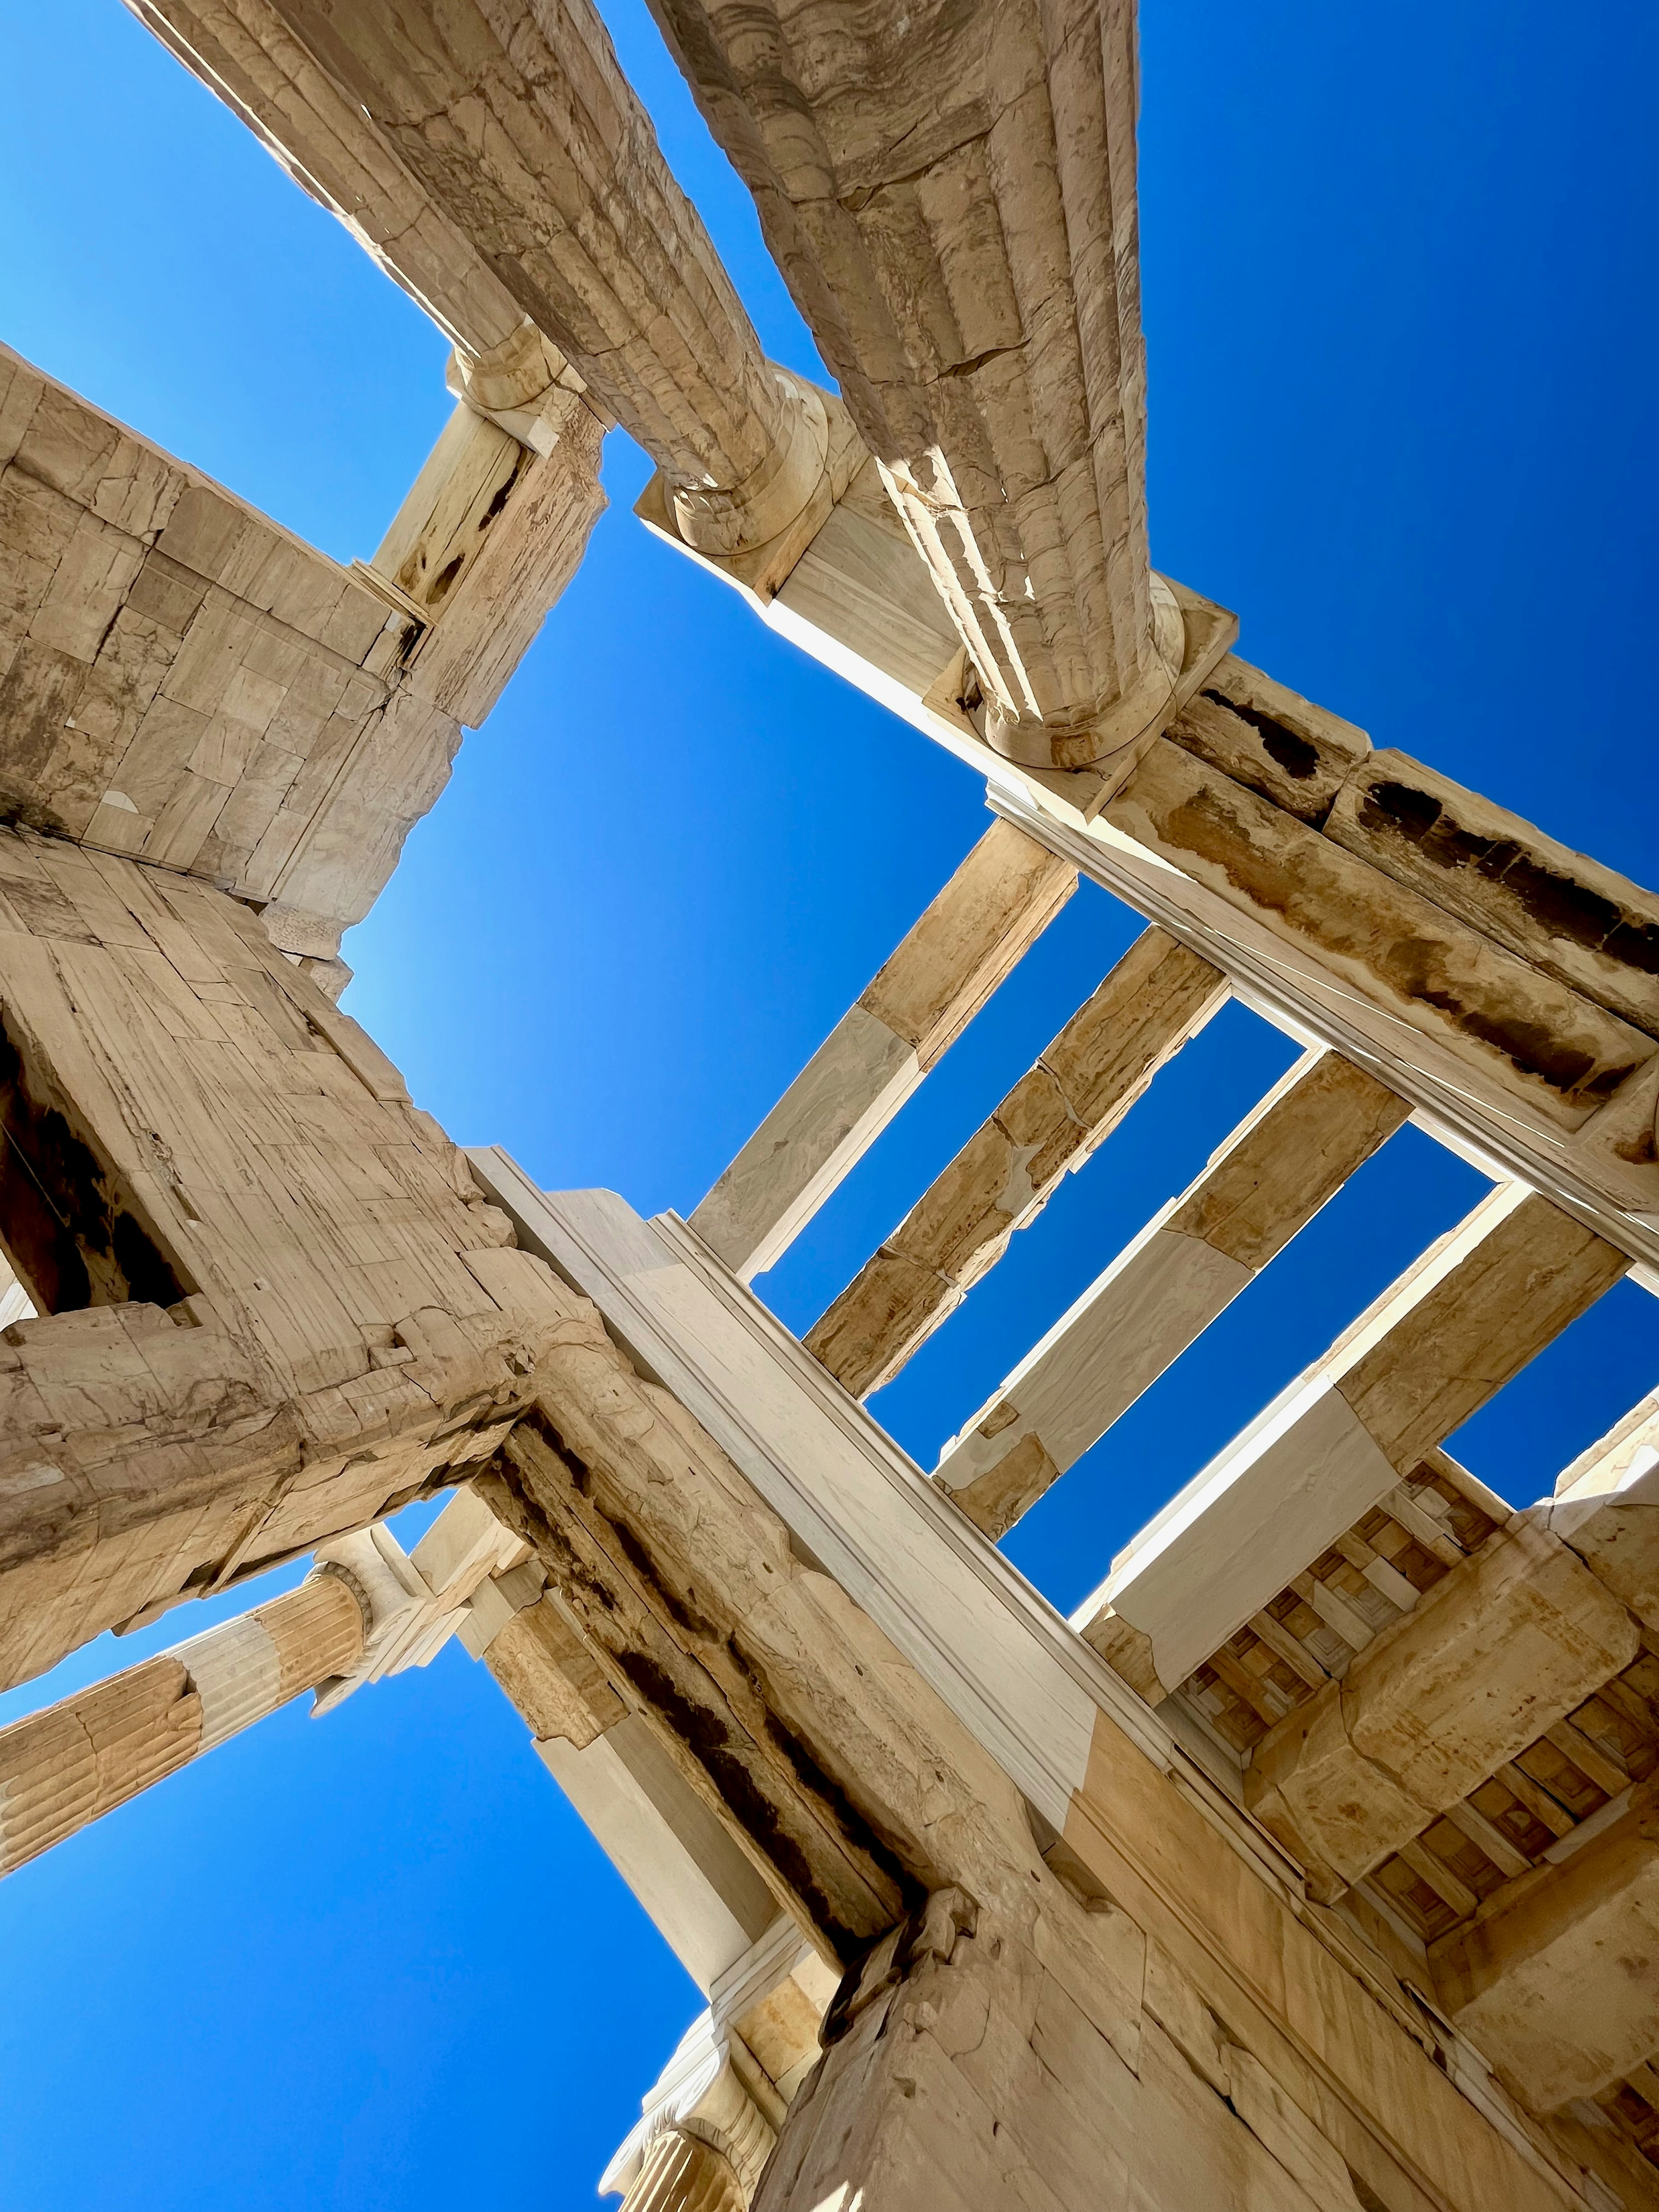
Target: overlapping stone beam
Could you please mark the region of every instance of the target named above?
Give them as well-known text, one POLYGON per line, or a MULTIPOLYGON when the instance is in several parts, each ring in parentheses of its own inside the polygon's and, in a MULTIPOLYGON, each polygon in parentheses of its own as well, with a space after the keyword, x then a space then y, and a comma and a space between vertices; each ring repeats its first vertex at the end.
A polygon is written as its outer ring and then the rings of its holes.
POLYGON ((1086 778, 994 783, 998 810, 1222 967, 1250 1004, 1333 1045, 1407 1099, 1449 1139, 1546 1193, 1639 1260, 1659 1259, 1659 1168, 1655 1165, 1656 1036, 1652 945, 1659 899, 1399 754, 1371 754, 1365 735, 1231 657, 1221 664, 1121 791, 1097 807, 1086 778))
POLYGON ((1225 1142, 1188 1192, 1168 1205, 1040 1340, 991 1399, 943 1449, 933 1478, 986 1534, 998 1538, 1109 1428, 1250 1282, 1407 1117, 1406 1103, 1339 1055, 1315 1047, 1291 1069, 1225 1142))
POLYGON ((836 402, 767 362, 749 319, 696 212, 669 173, 645 112, 623 76, 600 18, 586 0, 528 9, 515 0, 445 0, 419 9, 382 0, 325 7, 307 0, 273 0, 234 29, 217 9, 199 27, 189 5, 146 0, 177 52, 220 84, 348 216, 353 195, 375 201, 376 251, 402 274, 400 214, 409 222, 410 289, 434 296, 451 326, 503 343, 501 294, 571 362, 598 404, 637 438, 671 478, 677 522, 688 544, 714 557, 745 554, 821 521, 856 446, 836 402))
POLYGON ((783 0, 746 9, 722 0, 658 0, 654 10, 715 134, 754 193, 764 234, 964 642, 972 666, 958 693, 996 750, 1046 769, 1132 759, 1136 741, 1167 712, 1185 651, 1180 609, 1148 568, 1144 482, 1145 400, 1135 196, 1136 52, 1133 7, 1115 0, 1048 8, 989 0, 960 9, 836 16, 833 48, 823 50, 819 16, 783 0))
MULTIPOLYGON (((732 1741, 701 1696, 678 1696, 702 1670, 793 1765, 797 1792, 822 1817, 883 1848, 927 1893, 844 1983, 816 2087, 789 2112, 760 2203, 828 2187, 831 2153, 842 2185, 879 2184, 872 2203, 912 2203, 916 2175, 966 2211, 997 2159, 1025 2160, 1041 2134, 1040 2171, 1074 2142, 1080 2203, 1130 2142, 1132 2171, 1152 2199, 1334 2203, 1425 2200, 1558 2207, 1583 2195, 1585 2163, 1633 2203, 1649 2202, 1633 2160, 1604 2140, 1562 2145, 1511 2105, 1459 2040, 1399 1990, 1372 1949, 1359 1972, 1352 1933, 1308 1906, 1297 1879, 1205 1779, 1158 1717, 1125 1692, 756 1303, 671 1218, 647 1225, 609 1194, 540 1194, 495 1153, 474 1161, 513 1213, 521 1238, 599 1299, 607 1334, 568 1338, 543 1370, 542 1407, 581 1487, 537 1533, 540 1558, 603 1666, 619 1669, 629 1648, 662 1661, 635 1684, 642 1711, 693 1786, 705 1790, 732 1741), (923 2126, 879 2064, 890 2043, 927 2068, 922 2111, 982 2114, 971 2137, 923 2126), (866 2137, 833 2124, 841 2097, 909 2160, 895 2196, 866 2137), (1045 2130, 1056 2069, 1073 2097, 1060 2137, 1045 2130), (966 2021, 959 2039, 930 2041, 932 2018, 966 2021), (635 1643, 641 1607, 657 1625, 635 1643)), ((767 1794, 711 1793, 805 1919, 816 1915, 767 1794)))
POLYGON ((745 1280, 773 1266, 1024 954, 1076 888, 1076 872, 1008 825, 998 823, 981 840, 691 1216, 691 1224, 721 1260, 745 1280))
POLYGON ((1297 1856, 1321 1894, 1335 1899, 1475 2041, 1529 2108, 1544 2112, 1587 2097, 1613 2109, 1659 2045, 1659 2009, 1650 1965, 1659 1942, 1659 1837, 1652 1811, 1659 1748, 1659 1511, 1651 1500, 1655 1407, 1649 1399, 1565 1472, 1552 1500, 1516 1514, 1438 1453, 1358 1522, 1181 1685, 1178 1701, 1243 1757, 1243 1800, 1297 1856))
POLYGON ((1170 1692, 1396 1485, 1628 1269, 1627 1256, 1521 1185, 1500 1185, 1352 1323, 1328 1353, 1286 1390, 1120 1553, 1105 1583, 1074 1615, 1075 1625, 1152 1696, 1170 1692))
POLYGON ((1001 1255, 1011 1235, 1035 1218, 1066 1172, 1080 1167, 1132 1106, 1158 1072, 1225 1002, 1228 987, 1218 970, 1154 928, 1139 938, 902 1223, 804 1338, 807 1346, 845 1388, 863 1397, 890 1379, 1001 1255))

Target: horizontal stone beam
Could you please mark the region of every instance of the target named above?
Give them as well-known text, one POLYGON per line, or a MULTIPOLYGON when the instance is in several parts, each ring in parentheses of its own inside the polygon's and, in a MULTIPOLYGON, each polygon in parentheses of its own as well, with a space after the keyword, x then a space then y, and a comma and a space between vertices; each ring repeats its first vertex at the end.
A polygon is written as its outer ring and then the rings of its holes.
POLYGON ((1646 1627, 1659 1634, 1659 1394, 1649 1394, 1607 1433, 1564 1472, 1546 1509, 1549 1528, 1583 1559, 1595 1575, 1646 1627))
POLYGON ((1507 1089, 1522 1093, 1567 1129, 1576 1128, 1656 1053, 1655 1039, 1525 961, 1321 832, 1208 766, 1172 739, 1160 738, 1103 813, 1109 823, 1239 908, 1261 917, 1275 935, 1315 946, 1334 975, 1393 1007, 1416 1030, 1447 1037, 1507 1089))
POLYGON ((1035 941, 1076 888, 1076 872, 1006 823, 996 823, 981 840, 691 1216, 690 1224, 732 1271, 745 1281, 775 1264, 1035 941))
POLYGON ((989 1401, 944 1448, 933 1477, 976 1525, 998 1538, 1119 1419, 1400 1125, 1408 1112, 1406 1103, 1342 1057, 1316 1047, 1297 1062, 1227 1140, 1186 1194, 1167 1205, 1026 1356, 989 1401))
POLYGON ((1079 1168, 1134 1103, 1158 1071, 1225 1003, 1228 988, 1217 970, 1155 928, 1140 937, 855 1278, 807 1334, 804 1343, 848 1390, 864 1397, 891 1378, 1002 1254, 1011 1235, 1035 1218, 1066 1172, 1079 1168))
POLYGON ((1519 1184, 1498 1186, 1455 1230, 1444 1236, 1120 1553, 1105 1583, 1073 1616, 1074 1625, 1103 1646, 1127 1629, 1142 1640, 1150 1676, 1169 1692, 1322 1553, 1628 1269, 1626 1255, 1519 1184))

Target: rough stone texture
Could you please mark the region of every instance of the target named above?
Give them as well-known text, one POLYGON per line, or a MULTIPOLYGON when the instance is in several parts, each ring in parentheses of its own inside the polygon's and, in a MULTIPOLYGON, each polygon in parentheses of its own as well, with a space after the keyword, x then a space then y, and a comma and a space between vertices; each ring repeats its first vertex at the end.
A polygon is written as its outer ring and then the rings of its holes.
POLYGON ((1104 1583, 1073 1618, 1082 1630, 1105 1605, 1152 1638, 1158 1680, 1170 1692, 1418 1468, 1443 1440, 1627 1271, 1626 1257, 1544 1200, 1510 1184, 1498 1187, 1363 1313, 1325 1356, 1288 1388, 1120 1552, 1104 1583))
POLYGON ((524 9, 511 0, 448 0, 416 12, 387 0, 328 6, 289 0, 250 10, 246 29, 277 58, 251 52, 220 9, 210 10, 218 51, 233 66, 196 53, 190 5, 149 0, 152 17, 167 21, 174 49, 258 119, 262 131, 350 218, 353 197, 371 202, 381 253, 404 274, 393 209, 416 216, 405 281, 477 349, 503 338, 500 291, 561 349, 603 407, 632 432, 673 478, 686 537, 708 552, 729 553, 771 539, 794 520, 819 485, 830 455, 838 404, 767 364, 748 318, 694 210, 667 170, 644 111, 622 75, 599 15, 582 0, 524 9), (270 40, 273 18, 289 37, 270 40))
POLYGON ((1134 182, 1136 63, 1133 9, 1122 3, 927 5, 897 13, 779 0, 747 10, 727 0, 658 0, 654 10, 716 136, 752 190, 764 233, 966 644, 982 690, 987 734, 1000 751, 1046 768, 1077 769, 1129 747, 1166 707, 1182 658, 1179 610, 1156 595, 1147 559, 1144 477, 1145 402, 1134 182))
POLYGON ((1339 790, 1370 750, 1366 733, 1288 690, 1234 654, 1226 656, 1200 694, 1188 702, 1167 730, 1167 737, 1218 770, 1316 828, 1323 828, 1339 790))
POLYGON ((1510 1088, 1540 1103, 1563 1127, 1576 1127, 1654 1054, 1653 1039, 1461 922, 1447 911, 1167 739, 1159 739, 1104 812, 1111 823, 1285 938, 1313 947, 1329 972, 1427 1033, 1448 1038, 1510 1088))
POLYGON ((443 789, 465 722, 480 721, 579 560, 603 500, 597 485, 599 424, 573 397, 564 436, 546 457, 514 444, 484 505, 451 532, 441 608, 386 592, 362 565, 346 570, 0 349, 0 801, 9 817, 313 915, 325 931, 313 954, 333 954, 341 927, 362 918, 392 870, 408 830, 443 789))
MULTIPOLYGON (((825 2031, 830 2055, 795 2100, 756 2201, 760 2212, 841 2206, 1448 2206, 1565 2212, 1584 2177, 1549 2135, 1510 2109, 1500 2124, 1453 2086, 1458 2064, 1378 1956, 1271 1880, 1103 1715, 1063 1837, 1041 1843, 1000 1771, 838 1588, 795 1555, 781 1525, 673 1401, 637 1377, 594 1319, 574 1318, 539 1364, 537 1427, 520 1430, 483 1484, 498 1510, 515 1516, 605 1669, 629 1690, 688 1778, 848 1972, 825 2031)), ((1617 2154, 1589 2144, 1630 2206, 1659 2202, 1617 2154)))
POLYGON ((1659 2050, 1659 1789, 1649 1784, 1634 1793, 1628 1811, 1558 1867, 1540 1868, 1505 1893, 1500 1905, 1473 1927, 1434 1946, 1432 1957, 1440 2001, 1527 2100, 1540 2112, 1603 2090, 1659 2050))
POLYGON ((379 263, 459 344, 481 355, 511 337, 523 313, 498 275, 398 160, 361 105, 344 95, 267 0, 126 0, 135 15, 252 129, 297 183, 347 223, 379 263))
POLYGON ((1281 1721, 1255 1749, 1246 1778, 1246 1802, 1307 1867, 1331 1869, 1345 1886, 1357 1881, 1571 1711, 1637 1654, 1638 1632, 1622 1607, 1564 1543, 1525 1521, 1493 1536, 1477 1556, 1452 1571, 1396 1625, 1370 1643, 1343 1675, 1281 1721))
POLYGON ((126 860, 10 830, 0 833, 0 1002, 4 1003, 0 1105, 13 1169, 0 1173, 0 1235, 43 1316, 8 1328, 0 1350, 0 1673, 9 1682, 37 1672, 100 1630, 236 1578, 371 1520, 489 1449, 523 1394, 535 1328, 558 1305, 542 1264, 507 1249, 513 1233, 376 1048, 270 944, 249 908, 220 892, 126 860))
POLYGON ((1463 920, 1532 965, 1651 1034, 1659 1033, 1659 897, 1552 839, 1513 814, 1396 750, 1374 753, 1347 779, 1325 823, 1326 835, 1463 920))
POLYGON ((1097 990, 804 1340, 832 1374, 855 1395, 865 1395, 889 1380, 999 1257, 1012 1233, 1035 1218, 1066 1172, 1081 1164, 1145 1091, 1158 1070, 1225 1003, 1227 987, 1216 969, 1155 928, 1140 937, 1097 990))
POLYGON ((745 2212, 745 2198, 730 2164, 719 2152, 696 2138, 672 2130, 659 2138, 647 2156, 645 2167, 623 2201, 622 2212, 745 2212))

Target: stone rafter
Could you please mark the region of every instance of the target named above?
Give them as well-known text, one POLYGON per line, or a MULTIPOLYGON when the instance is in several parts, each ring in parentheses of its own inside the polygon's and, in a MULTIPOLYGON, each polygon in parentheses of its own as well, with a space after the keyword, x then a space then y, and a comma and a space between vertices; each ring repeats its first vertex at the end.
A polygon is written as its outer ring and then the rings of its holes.
POLYGON ((1161 1068, 1227 1000, 1227 986, 1218 971, 1154 928, 1137 941, 857 1276, 806 1334, 805 1343, 847 1389, 866 1396, 891 1378, 1004 1251, 1010 1236, 1034 1218, 1067 1172, 1078 1169, 1122 1118, 1161 1068))

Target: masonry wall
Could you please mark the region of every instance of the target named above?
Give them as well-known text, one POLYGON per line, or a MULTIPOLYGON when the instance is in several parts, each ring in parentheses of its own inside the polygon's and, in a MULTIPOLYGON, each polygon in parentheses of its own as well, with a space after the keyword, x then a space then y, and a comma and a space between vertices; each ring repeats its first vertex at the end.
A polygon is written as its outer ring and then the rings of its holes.
POLYGON ((511 1248, 513 1231, 378 1048, 271 943, 249 906, 176 873, 12 828, 0 838, 0 1240, 43 1316, 0 1332, 0 1680, 21 1680, 100 1632, 258 1571, 436 1487, 496 1443, 527 1388, 546 1269, 511 1248))

